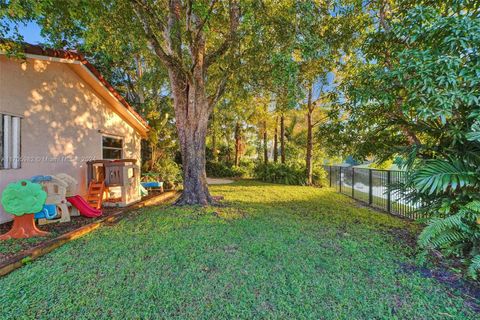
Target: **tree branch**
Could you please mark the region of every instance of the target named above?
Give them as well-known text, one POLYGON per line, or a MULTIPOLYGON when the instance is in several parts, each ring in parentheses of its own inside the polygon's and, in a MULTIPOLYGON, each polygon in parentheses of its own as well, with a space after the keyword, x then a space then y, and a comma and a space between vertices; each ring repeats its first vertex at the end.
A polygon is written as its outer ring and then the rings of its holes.
POLYGON ((215 105, 219 100, 224 93, 226 88, 228 77, 229 76, 225 76, 220 82, 215 93, 208 97, 209 109, 209 111, 213 110, 213 108, 215 105))
POLYGON ((240 19, 240 9, 237 0, 229 0, 230 14, 230 28, 229 33, 224 40, 224 42, 215 50, 206 56, 205 61, 205 68, 207 68, 212 64, 228 50, 236 38, 238 28, 240 19))
POLYGON ((177 58, 182 62, 182 40, 180 22, 180 18, 182 6, 179 0, 169 0, 169 10, 167 22, 166 26, 164 29, 164 38, 168 45, 168 53, 173 56, 177 56, 177 58))
POLYGON ((323 122, 323 121, 328 119, 329 117, 330 116, 325 116, 313 123, 312 127, 314 127, 318 125, 323 122))
MULTIPOLYGON (((187 32, 187 36, 192 63, 190 70, 195 73, 196 68, 199 64, 201 66, 200 70, 196 70, 203 74, 204 59, 205 53, 205 37, 202 30, 204 23, 192 10, 193 2, 192 0, 187 1, 186 18, 187 32)), ((217 0, 212 0, 213 5, 217 0)), ((213 6, 209 10, 213 10, 213 6)))
MULTIPOLYGON (((187 71, 183 67, 182 62, 173 56, 167 53, 158 39, 156 35, 151 26, 150 19, 148 19, 149 15, 146 10, 151 10, 143 1, 139 0, 131 0, 132 9, 137 17, 147 38, 148 43, 156 56, 164 63, 167 68, 175 70, 178 72, 182 72, 183 74, 188 75, 187 71)), ((161 25, 162 25, 162 21, 156 21, 161 25)))
POLYGON ((200 35, 200 34, 203 30, 204 25, 207 23, 210 17, 215 5, 217 2, 217 0, 211 0, 210 4, 209 9, 206 16, 200 23, 197 27, 197 32, 195 38, 195 39, 197 42, 200 35))

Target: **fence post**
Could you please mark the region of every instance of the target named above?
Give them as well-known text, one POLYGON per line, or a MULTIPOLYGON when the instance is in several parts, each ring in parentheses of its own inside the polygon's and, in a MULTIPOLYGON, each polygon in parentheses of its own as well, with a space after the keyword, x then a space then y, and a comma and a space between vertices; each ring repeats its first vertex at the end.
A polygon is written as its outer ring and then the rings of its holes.
POLYGON ((339 170, 339 191, 341 194, 342 190, 342 168, 340 165, 339 170))
POLYGON ((391 172, 389 169, 387 172, 387 212, 390 213, 391 211, 391 195, 390 191, 391 177, 391 172))
POLYGON ((373 170, 371 169, 369 169, 369 205, 372 205, 373 201, 373 170))
POLYGON ((355 171, 353 166, 352 169, 352 198, 355 198, 354 192, 355 176, 355 171))

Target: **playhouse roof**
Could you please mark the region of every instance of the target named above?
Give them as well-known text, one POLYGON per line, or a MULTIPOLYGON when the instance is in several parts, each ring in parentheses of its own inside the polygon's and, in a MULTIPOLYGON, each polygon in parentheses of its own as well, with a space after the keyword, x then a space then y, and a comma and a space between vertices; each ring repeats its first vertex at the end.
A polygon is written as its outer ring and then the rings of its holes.
POLYGON ((57 49, 45 48, 39 45, 34 45, 26 43, 22 43, 23 51, 27 58, 37 58, 46 57, 54 60, 58 62, 69 63, 75 62, 82 70, 82 75, 94 79, 105 92, 112 96, 124 110, 116 110, 119 111, 126 111, 121 113, 129 123, 143 136, 146 137, 149 127, 147 121, 139 114, 129 104, 100 73, 83 55, 75 51, 57 49))

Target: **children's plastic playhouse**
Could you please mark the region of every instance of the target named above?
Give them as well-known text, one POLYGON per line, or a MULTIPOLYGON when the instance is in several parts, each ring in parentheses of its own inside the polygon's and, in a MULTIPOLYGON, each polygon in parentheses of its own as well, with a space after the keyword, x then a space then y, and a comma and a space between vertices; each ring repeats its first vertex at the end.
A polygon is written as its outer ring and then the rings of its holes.
MULTIPOLYGON (((67 205, 66 193, 68 186, 67 182, 59 179, 55 176, 51 176, 49 175, 45 176, 39 175, 40 176, 35 176, 30 179, 32 182, 40 184, 47 195, 46 203, 52 205, 56 207, 57 214, 53 218, 49 215, 39 219, 38 223, 41 225, 53 222, 67 222, 71 220, 70 217, 71 215, 68 204, 67 205)), ((38 214, 37 217, 41 217, 38 214)))
POLYGON ((89 186, 89 196, 87 199, 91 205, 94 200, 99 197, 98 193, 101 189, 101 183, 104 187, 102 195, 104 191, 107 195, 102 204, 107 207, 124 207, 136 202, 140 201, 141 197, 140 189, 140 167, 136 164, 137 160, 133 159, 123 159, 121 160, 95 160, 87 162, 87 179, 89 186), (96 194, 93 189, 91 194, 92 185, 96 188, 96 194))

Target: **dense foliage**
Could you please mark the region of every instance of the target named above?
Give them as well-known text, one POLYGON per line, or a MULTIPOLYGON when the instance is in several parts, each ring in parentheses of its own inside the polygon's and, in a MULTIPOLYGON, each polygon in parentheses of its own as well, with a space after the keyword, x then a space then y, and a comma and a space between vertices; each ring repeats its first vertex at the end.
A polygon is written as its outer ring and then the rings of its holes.
POLYGON ((142 180, 147 182, 150 181, 162 181, 169 185, 176 184, 180 183, 182 180, 181 169, 180 165, 175 162, 172 158, 162 158, 158 159, 153 170, 149 171, 142 171, 142 180))
MULTIPOLYGON (((282 164, 270 163, 268 164, 260 164, 255 167, 254 173, 254 177, 262 181, 290 185, 307 185, 307 179, 305 167, 301 165, 289 164, 282 164)), ((315 168, 313 171, 313 181, 312 185, 317 186, 327 186, 327 180, 326 182, 327 174, 323 168, 315 168)))
POLYGON ((242 161, 238 166, 228 163, 216 161, 207 161, 207 174, 209 177, 224 178, 248 178, 252 176, 253 162, 248 162, 242 161))
POLYGON ((407 111, 418 114, 420 130, 426 133, 420 145, 411 147, 412 152, 408 157, 411 174, 410 183, 416 188, 415 199, 425 204, 425 209, 433 217, 420 236, 419 243, 425 248, 439 249, 448 255, 463 257, 469 265, 469 274, 475 278, 480 268, 480 63, 480 23, 478 8, 458 7, 457 12, 447 11, 448 15, 437 7, 419 7, 409 11, 403 24, 398 27, 402 31, 399 35, 409 39, 414 48, 401 53, 400 58, 403 69, 398 70, 397 77, 403 74, 406 89, 406 98, 412 106, 407 111), (406 28, 408 22, 419 25, 415 28, 406 28))
POLYGON ((464 258, 469 266, 469 274, 475 278, 480 267, 480 103, 480 58, 478 50, 480 46, 480 21, 478 17, 478 8, 461 7, 461 2, 456 2, 457 7, 446 9, 427 6, 414 8, 408 11, 402 22, 394 26, 397 38, 406 39, 411 48, 398 52, 399 66, 391 75, 399 81, 404 88, 400 93, 402 98, 407 102, 403 108, 404 112, 416 116, 415 131, 421 132, 419 141, 409 148, 406 165, 410 172, 409 186, 414 188, 413 199, 424 204, 424 210, 432 217, 428 225, 419 237, 419 244, 426 249, 440 249, 447 255, 452 255, 464 258))
POLYGON ((415 202, 422 204, 422 209, 431 217, 426 228, 419 238, 419 244, 426 249, 439 249, 447 255, 454 255, 463 258, 470 266, 470 274, 475 277, 480 258, 480 230, 478 205, 480 186, 480 76, 480 59, 478 49, 480 45, 480 24, 478 2, 466 1, 448 1, 441 3, 399 1, 393 4, 383 3, 378 9, 378 24, 373 24, 360 49, 361 57, 350 57, 343 67, 344 72, 342 101, 332 110, 330 123, 322 128, 321 135, 329 135, 331 148, 339 149, 339 143, 332 138, 339 138, 345 152, 350 152, 360 158, 374 156, 381 160, 403 155, 401 163, 409 172, 409 180, 402 190, 415 202))

